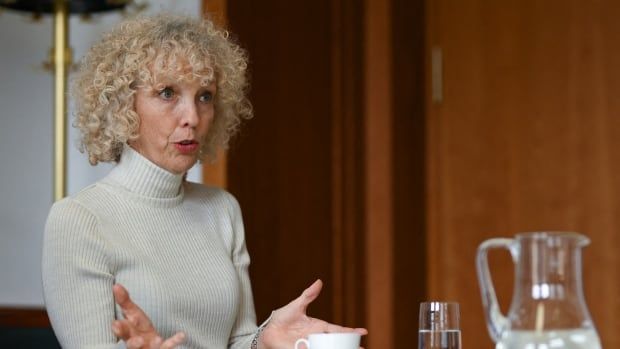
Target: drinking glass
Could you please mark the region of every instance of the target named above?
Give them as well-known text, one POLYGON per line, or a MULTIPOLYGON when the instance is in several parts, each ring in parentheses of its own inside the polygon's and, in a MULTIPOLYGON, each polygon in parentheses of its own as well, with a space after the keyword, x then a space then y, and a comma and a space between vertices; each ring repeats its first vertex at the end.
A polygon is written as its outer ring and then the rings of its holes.
POLYGON ((419 323, 418 349, 461 349, 461 333, 459 323, 459 307, 458 303, 452 302, 424 302, 420 304, 419 323))

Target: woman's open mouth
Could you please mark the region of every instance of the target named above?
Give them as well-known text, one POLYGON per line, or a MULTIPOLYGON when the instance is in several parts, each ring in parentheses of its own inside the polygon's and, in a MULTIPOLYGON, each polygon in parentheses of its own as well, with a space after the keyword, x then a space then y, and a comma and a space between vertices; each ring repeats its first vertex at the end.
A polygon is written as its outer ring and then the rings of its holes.
POLYGON ((180 153, 185 154, 191 154, 197 151, 199 147, 199 142, 198 142, 194 140, 182 140, 184 141, 176 142, 174 143, 175 147, 180 153))

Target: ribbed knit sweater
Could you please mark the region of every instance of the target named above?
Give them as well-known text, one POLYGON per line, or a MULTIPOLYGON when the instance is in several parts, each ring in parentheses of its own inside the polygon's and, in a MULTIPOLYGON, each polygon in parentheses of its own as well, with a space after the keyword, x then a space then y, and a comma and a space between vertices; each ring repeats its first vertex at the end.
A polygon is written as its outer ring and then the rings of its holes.
POLYGON ((115 348, 124 346, 114 335, 111 328, 113 319, 123 317, 114 302, 112 285, 119 282, 127 288, 133 300, 146 312, 161 335, 167 338, 178 331, 186 332, 186 340, 182 348, 247 349, 257 328, 248 271, 250 260, 246 249, 240 208, 233 196, 222 190, 186 182, 182 178, 159 167, 127 146, 119 163, 108 176, 71 197, 61 200, 54 204, 49 214, 45 229, 42 267, 45 302, 53 328, 63 348, 115 348))

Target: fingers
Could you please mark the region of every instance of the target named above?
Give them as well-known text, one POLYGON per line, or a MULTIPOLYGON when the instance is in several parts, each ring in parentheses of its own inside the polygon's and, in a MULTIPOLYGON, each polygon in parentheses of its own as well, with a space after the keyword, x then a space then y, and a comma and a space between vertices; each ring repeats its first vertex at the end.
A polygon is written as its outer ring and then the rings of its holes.
POLYGON ((185 334, 182 332, 177 332, 176 334, 165 341, 163 343, 161 346, 161 349, 172 349, 179 345, 183 343, 185 339, 185 334))
POLYGON ((134 337, 126 341, 126 345, 127 349, 140 349, 143 347, 144 343, 144 341, 142 337, 134 337))
POLYGON ((163 341, 161 337, 157 336, 151 342, 149 346, 149 349, 160 349, 163 341))
POLYGON ((303 313, 306 313, 307 308, 311 302, 317 298, 321 291, 323 284, 321 280, 317 279, 313 284, 303 291, 301 295, 294 301, 296 304, 302 308, 303 313))
POLYGON ((115 301, 121 308, 123 315, 135 329, 144 331, 151 330, 152 326, 150 320, 147 315, 143 312, 141 308, 132 301, 127 290, 121 284, 115 284, 113 287, 113 292, 115 301))
POLYGON ((364 328, 356 328, 353 330, 361 335, 366 335, 368 334, 368 330, 364 328))
POLYGON ((340 326, 335 324, 327 323, 324 331, 329 333, 334 332, 355 332, 360 334, 361 335, 367 335, 368 333, 367 329, 363 328, 352 328, 340 326))
MULTIPOLYGON (((113 328, 115 335, 126 342, 127 349, 140 349, 145 348, 145 338, 138 336, 131 337, 126 323, 118 320, 113 323, 113 328)), ((149 349, 173 349, 182 344, 185 340, 185 334, 182 332, 177 332, 176 334, 164 341, 159 335, 148 341, 150 342, 148 346, 149 349)))
POLYGON ((286 305, 273 312, 273 319, 280 322, 287 323, 299 320, 300 317, 306 316, 307 306, 319 296, 323 284, 321 280, 317 279, 314 283, 303 291, 301 295, 290 302, 286 305))
POLYGON ((328 324, 327 322, 326 327, 324 332, 331 333, 337 332, 339 333, 354 332, 354 329, 348 328, 341 326, 329 323, 328 324))
POLYGON ((128 302, 130 300, 128 292, 121 284, 114 284, 113 287, 113 293, 116 303, 122 306, 128 302))
POLYGON ((120 307, 126 320, 115 320, 112 324, 112 330, 117 337, 125 341, 128 349, 140 349, 144 348, 155 349, 172 349, 184 342, 185 338, 184 333, 180 332, 164 341, 157 333, 150 321, 147 315, 143 312, 141 308, 132 301, 126 289, 120 283, 113 285, 113 294, 116 302, 120 307))
POLYGON ((126 341, 130 336, 130 329, 128 325, 124 322, 117 320, 115 320, 112 325, 112 328, 114 333, 116 337, 121 338, 121 339, 126 341))
POLYGON ((176 334, 164 341, 161 337, 157 337, 151 342, 150 349, 173 349, 184 342, 185 338, 185 334, 182 332, 177 332, 176 334))
POLYGON ((134 312, 140 310, 138 306, 134 304, 130 298, 127 290, 123 286, 119 284, 115 284, 113 287, 113 292, 116 303, 120 306, 124 313, 127 312, 134 312))

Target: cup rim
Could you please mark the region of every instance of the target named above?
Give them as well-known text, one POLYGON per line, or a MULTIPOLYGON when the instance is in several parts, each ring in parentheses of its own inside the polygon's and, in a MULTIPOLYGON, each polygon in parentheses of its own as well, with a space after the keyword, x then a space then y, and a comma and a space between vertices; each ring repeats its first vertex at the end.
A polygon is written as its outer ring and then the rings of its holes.
POLYGON ((433 300, 426 300, 428 301, 424 301, 420 302, 420 305, 425 304, 435 303, 440 304, 454 305, 459 306, 459 302, 455 301, 451 301, 433 300))
POLYGON ((315 336, 334 336, 338 335, 340 336, 344 335, 349 336, 357 336, 361 337, 361 334, 356 332, 321 332, 319 333, 314 333, 308 334, 307 338, 309 338, 315 336))
POLYGON ((432 331, 439 330, 456 330, 460 329, 460 305, 458 302, 450 301, 442 301, 435 300, 429 301, 421 302, 419 307, 418 330, 428 330, 432 331), (442 313, 438 316, 437 316, 438 312, 442 313))

